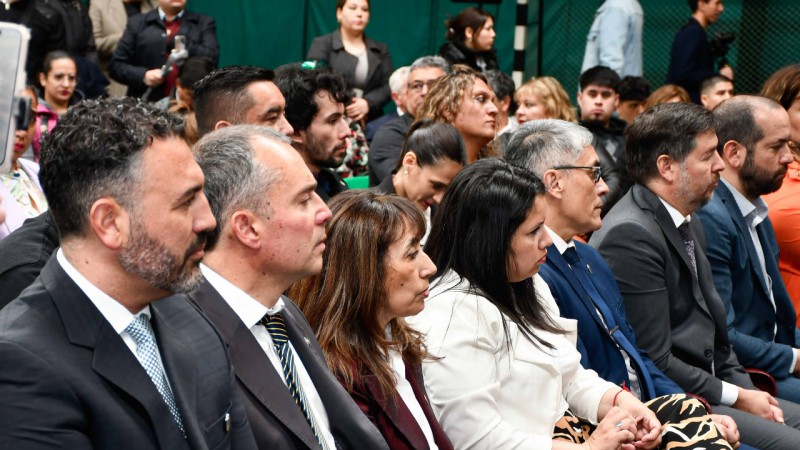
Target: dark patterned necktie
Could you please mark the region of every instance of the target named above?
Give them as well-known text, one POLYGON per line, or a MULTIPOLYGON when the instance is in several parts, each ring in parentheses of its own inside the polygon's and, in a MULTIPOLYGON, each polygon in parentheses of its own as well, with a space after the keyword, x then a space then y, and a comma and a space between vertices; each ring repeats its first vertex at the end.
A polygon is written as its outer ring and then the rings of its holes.
POLYGON ((697 280, 697 268, 695 250, 695 242, 693 238, 692 233, 690 226, 690 223, 687 221, 678 226, 678 230, 680 234, 686 251, 689 257, 691 262, 693 275, 697 280))
POLYGON ((324 450, 328 450, 329 448, 326 441, 319 432, 319 427, 313 415, 303 390, 296 370, 292 348, 289 344, 288 336, 284 320, 280 312, 272 315, 265 315, 259 323, 263 325, 267 329, 271 336, 274 347, 280 358, 282 368, 284 377, 291 395, 303 414, 310 426, 314 435, 324 450))

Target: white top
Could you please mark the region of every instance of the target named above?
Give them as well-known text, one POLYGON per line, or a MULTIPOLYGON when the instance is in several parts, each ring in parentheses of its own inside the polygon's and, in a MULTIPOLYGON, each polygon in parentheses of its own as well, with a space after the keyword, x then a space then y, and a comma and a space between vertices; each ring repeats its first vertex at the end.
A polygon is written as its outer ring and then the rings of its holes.
POLYGON ((400 397, 413 416, 423 433, 428 443, 431 450, 438 450, 438 446, 435 443, 432 430, 422 408, 414 394, 411 384, 405 377, 405 364, 400 353, 395 350, 390 350, 389 354, 390 362, 396 382, 396 389, 400 397))
MULTIPOLYGON (((722 384, 722 390, 720 400, 720 404, 726 406, 732 406, 738 398, 738 387, 725 381, 720 380, 722 384)), ((687 216, 683 216, 679 211, 659 196, 659 199, 667 210, 676 228, 680 227, 684 222, 688 224, 691 220, 691 215, 687 216)), ((712 360, 712 374, 714 374, 714 366, 712 360)))
POLYGON ((537 336, 550 343, 554 349, 541 348, 524 337, 517 325, 510 321, 485 297, 469 292, 471 286, 451 271, 435 281, 423 311, 416 316, 407 318, 407 322, 425 334, 429 352, 442 359, 423 361, 423 369, 426 388, 437 418, 455 447, 459 449, 551 449, 554 426, 568 407, 578 416, 592 423, 597 423, 597 410, 604 394, 619 387, 603 380, 593 371, 580 366, 580 354, 576 348, 576 321, 559 317, 556 304, 546 284, 537 274, 534 278, 535 289, 551 319, 565 330, 567 334, 553 334, 536 330, 537 336), (505 324, 511 345, 506 344, 505 324))
MULTIPOLYGON (((207 281, 213 286, 253 335, 258 343, 269 359, 281 379, 286 384, 279 356, 273 345, 271 336, 265 327, 257 323, 267 314, 275 314, 281 311, 285 306, 282 298, 279 298, 272 308, 267 307, 202 263, 200 268, 207 281)), ((309 406, 318 426, 318 431, 328 444, 328 448, 336 448, 335 442, 330 429, 330 424, 324 404, 309 375, 290 340, 289 344, 294 355, 294 361, 298 377, 309 406)))
MULTIPOLYGON (((125 344, 131 351, 138 361, 137 349, 138 345, 131 335, 125 330, 135 318, 141 315, 147 316, 149 321, 151 314, 148 305, 136 314, 132 314, 127 308, 94 285, 79 272, 65 257, 62 249, 58 248, 56 254, 57 260, 67 274, 84 293, 109 323, 117 334, 119 334, 125 344)), ((159 351, 156 351, 157 361, 163 373, 166 374, 159 351)), ((170 380, 166 377, 168 385, 170 380)))

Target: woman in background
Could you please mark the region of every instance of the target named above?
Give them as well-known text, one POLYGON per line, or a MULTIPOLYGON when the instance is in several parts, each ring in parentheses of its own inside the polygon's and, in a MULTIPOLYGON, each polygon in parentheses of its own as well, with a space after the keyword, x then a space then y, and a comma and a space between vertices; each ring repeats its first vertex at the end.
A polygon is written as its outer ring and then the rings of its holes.
POLYGON ((800 63, 780 69, 767 80, 762 88, 761 95, 771 98, 779 102, 788 112, 790 119, 790 147, 794 160, 788 167, 782 185, 776 192, 763 196, 769 207, 769 218, 772 223, 780 249, 779 269, 797 314, 797 323, 800 327, 800 63))
POLYGON ((329 204, 333 216, 326 226, 327 240, 321 273, 300 282, 290 293, 315 331, 328 365, 362 410, 378 428, 392 449, 429 449, 452 450, 452 446, 436 420, 427 400, 420 365, 427 356, 421 335, 406 325, 404 318, 420 311, 428 294, 428 279, 437 269, 421 248, 420 241, 426 229, 421 211, 408 200, 392 195, 383 195, 368 191, 348 191, 335 196, 329 204))
POLYGON ((479 71, 499 69, 496 52, 493 46, 496 35, 494 28, 494 19, 492 15, 481 9, 474 7, 467 7, 457 15, 447 20, 445 24, 447 31, 445 38, 447 42, 440 48, 439 53, 451 66, 455 64, 465 64, 479 71))
POLYGON ((23 93, 31 99, 31 119, 26 129, 16 130, 12 158, 11 172, 0 175, 0 195, 3 199, 3 208, 6 214, 5 222, 0 221, 0 240, 21 226, 26 219, 35 217, 44 212, 49 208, 38 178, 39 166, 34 162, 20 157, 30 148, 35 131, 36 121, 37 98, 33 86, 28 86, 23 93))
MULTIPOLYGON (((386 194, 396 194, 412 201, 425 216, 426 222, 426 237, 430 230, 432 209, 439 204, 444 193, 452 180, 466 163, 466 154, 463 141, 457 130, 451 125, 426 119, 413 123, 403 145, 402 156, 395 171, 380 184, 371 190, 386 194)), ((422 238, 423 245, 426 239, 422 238)))
POLYGON ((324 61, 335 71, 345 76, 349 87, 354 89, 356 95, 350 104, 346 106, 346 115, 355 122, 372 120, 383 115, 383 107, 388 104, 391 96, 388 80, 393 71, 391 59, 387 45, 373 40, 364 34, 370 18, 370 0, 336 0, 336 16, 340 26, 335 32, 314 38, 306 58, 309 60, 324 61))
POLYGON ((649 109, 658 104, 667 103, 691 103, 690 97, 687 91, 680 86, 672 84, 668 84, 660 87, 651 93, 651 94, 647 99, 644 106, 644 110, 649 109))
POLYGON ((41 94, 38 100, 36 129, 33 138, 34 160, 38 162, 42 137, 53 129, 59 117, 63 115, 71 105, 83 99, 83 94, 76 90, 78 80, 76 60, 65 51, 53 51, 46 55, 43 63, 42 70, 39 74, 39 82, 41 86, 41 94))
POLYGON ((515 100, 518 105, 516 116, 520 125, 528 121, 551 118, 573 122, 577 122, 575 112, 566 92, 556 78, 546 76, 532 78, 517 89, 514 96, 515 100))

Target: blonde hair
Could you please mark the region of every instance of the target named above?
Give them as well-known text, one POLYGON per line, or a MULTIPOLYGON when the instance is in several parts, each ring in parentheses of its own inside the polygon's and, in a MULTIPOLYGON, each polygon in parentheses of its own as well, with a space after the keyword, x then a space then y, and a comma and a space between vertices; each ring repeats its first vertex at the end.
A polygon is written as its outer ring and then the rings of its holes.
POLYGON ((567 94, 563 87, 556 78, 548 76, 532 78, 516 90, 514 97, 515 101, 521 105, 521 96, 533 95, 539 98, 544 104, 548 118, 558 119, 573 122, 577 122, 577 117, 567 94))

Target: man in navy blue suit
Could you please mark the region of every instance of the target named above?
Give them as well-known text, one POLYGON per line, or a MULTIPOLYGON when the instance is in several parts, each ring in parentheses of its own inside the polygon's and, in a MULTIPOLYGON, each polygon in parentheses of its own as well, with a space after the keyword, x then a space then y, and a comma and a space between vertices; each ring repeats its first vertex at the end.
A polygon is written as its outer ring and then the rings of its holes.
POLYGON ((720 104, 714 111, 719 124, 717 131, 718 142, 717 149, 725 166, 712 200, 697 213, 706 229, 707 254, 712 270, 714 283, 726 309, 728 336, 742 365, 768 371, 776 380, 778 397, 800 404, 800 342, 794 308, 778 269, 778 247, 766 204, 760 196, 778 190, 792 158, 788 145, 790 138, 789 115, 781 105, 770 99, 751 96, 737 96, 720 104))
MULTIPOLYGON (((576 235, 589 233, 599 228, 601 223, 600 212, 608 187, 600 176, 600 161, 592 146, 592 133, 579 125, 559 120, 545 120, 527 123, 514 134, 506 150, 505 157, 511 163, 531 169, 546 184, 548 208, 545 223, 554 243, 547 250, 547 261, 540 269, 540 274, 547 283, 558 304, 562 316, 578 320, 577 346, 582 356, 581 362, 584 367, 595 370, 603 378, 628 389, 644 402, 668 395, 683 393, 682 389, 659 370, 646 354, 637 348, 634 332, 626 318, 621 295, 613 274, 601 256, 594 248, 573 239, 576 235)), ((732 419, 726 416, 712 415, 712 419, 732 443, 738 441, 738 431, 732 419)))

